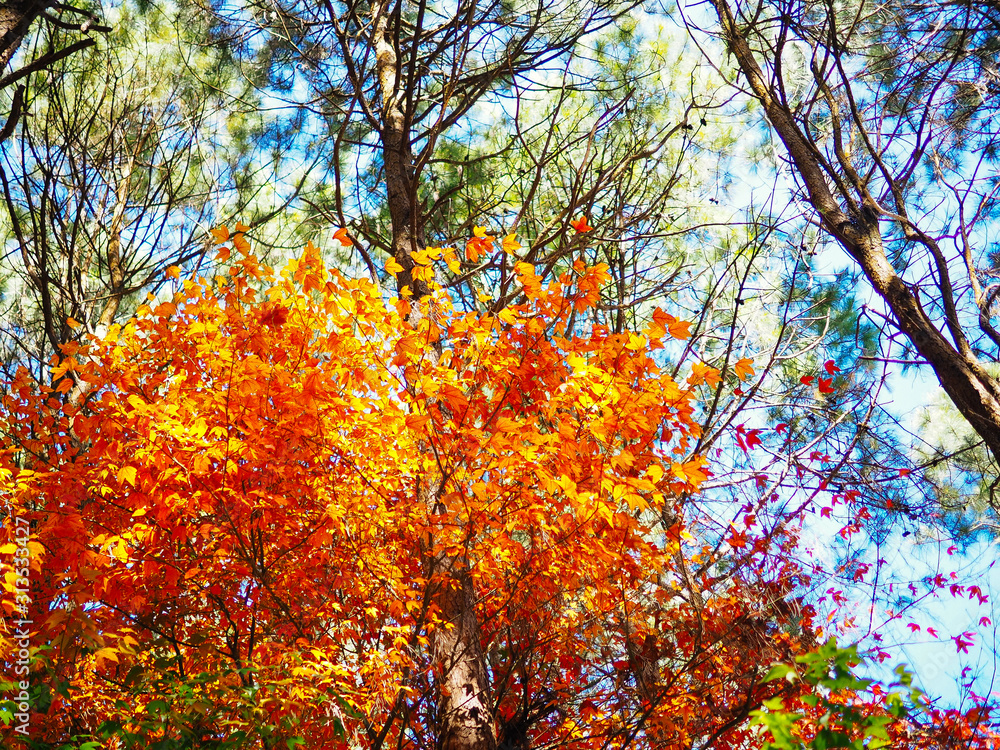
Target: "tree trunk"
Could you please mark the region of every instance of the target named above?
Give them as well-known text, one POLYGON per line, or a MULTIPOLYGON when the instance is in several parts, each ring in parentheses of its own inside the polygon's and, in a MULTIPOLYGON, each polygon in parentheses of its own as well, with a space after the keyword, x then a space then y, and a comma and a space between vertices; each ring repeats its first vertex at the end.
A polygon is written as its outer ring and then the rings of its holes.
MULTIPOLYGON (((1000 385, 985 370, 965 342, 960 330, 952 330, 953 343, 943 334, 925 312, 915 292, 896 274, 885 253, 879 226, 880 211, 869 196, 861 195, 861 210, 855 215, 846 214, 829 185, 817 153, 758 65, 746 37, 737 25, 727 0, 712 0, 726 44, 747 81, 752 94, 762 105, 771 125, 785 146, 797 173, 804 183, 810 204, 818 211, 825 227, 860 266, 864 274, 891 311, 899 328, 933 369, 942 387, 965 418, 987 445, 996 460, 1000 462, 1000 385)), ((853 201, 856 196, 842 196, 853 201)))
POLYGON ((434 571, 440 578, 433 596, 446 626, 436 628, 432 634, 431 651, 439 691, 438 706, 441 730, 437 745, 442 750, 493 750, 497 747, 488 692, 485 660, 480 641, 480 630, 475 608, 475 596, 471 575, 460 559, 438 553, 433 559, 434 571))
MULTIPOLYGON (((437 746, 443 750, 496 750, 496 737, 488 691, 487 672, 480 640, 480 629, 475 608, 476 596, 467 561, 453 555, 433 552, 433 539, 425 552, 433 600, 444 624, 431 633, 431 657, 437 682, 440 729, 437 746)), ((403 269, 397 276, 397 288, 402 295, 408 290, 411 303, 410 323, 416 325, 423 315, 429 289, 425 281, 413 279, 414 262, 411 253, 423 247, 423 229, 417 201, 417 187, 408 116, 403 106, 403 75, 399 61, 398 29, 399 19, 386 3, 374 17, 376 70, 382 97, 380 134, 392 234, 391 250, 395 260, 403 269)), ((419 499, 431 513, 439 511, 439 482, 424 480, 419 499)))
POLYGON ((7 67, 31 25, 52 3, 38 0, 27 0, 23 2, 17 2, 0 4, 0 71, 7 67))

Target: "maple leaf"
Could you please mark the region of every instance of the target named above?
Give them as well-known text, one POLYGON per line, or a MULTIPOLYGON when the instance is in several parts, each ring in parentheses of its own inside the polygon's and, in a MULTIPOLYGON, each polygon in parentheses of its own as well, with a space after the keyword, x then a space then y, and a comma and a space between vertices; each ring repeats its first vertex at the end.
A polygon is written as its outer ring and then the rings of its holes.
POLYGON ((730 535, 728 539, 729 545, 734 549, 744 549, 747 545, 747 538, 745 533, 736 529, 730 525, 730 535))
POLYGON ((821 394, 830 394, 834 392, 834 388, 832 386, 832 378, 828 378, 818 377, 818 389, 821 394))
POLYGON ((492 251, 492 245, 495 239, 494 236, 488 235, 485 227, 476 226, 474 229, 474 236, 467 242, 466 249, 466 259, 472 262, 478 262, 480 255, 487 254, 492 251))
POLYGON ((289 311, 285 308, 278 305, 269 305, 260 316, 260 324, 273 328, 282 326, 287 322, 289 311))
POLYGON ((570 221, 570 224, 576 232, 580 233, 590 231, 594 228, 588 225, 588 216, 584 215, 576 219, 570 221))
POLYGON ((824 368, 829 375, 834 375, 835 373, 840 371, 840 368, 835 364, 833 360, 829 360, 824 363, 824 368))
POLYGON ((673 338, 684 340, 690 338, 691 334, 689 330, 691 323, 690 321, 673 319, 668 325, 668 331, 673 338))
POLYGON ((509 234, 502 240, 502 250, 509 255, 516 255, 519 250, 521 250, 521 246, 514 234, 509 234))
POLYGON ((408 415, 405 420, 407 428, 414 430, 421 430, 427 425, 431 418, 430 415, 423 414, 421 415, 408 415))
POLYGON ((912 633, 918 632, 922 629, 921 628, 918 624, 911 622, 906 626, 911 630, 909 631, 914 632, 912 633))
POLYGON ((718 370, 706 364, 696 361, 692 363, 692 374, 688 377, 687 382, 693 386, 705 383, 710 386, 717 385, 720 381, 720 374, 718 370))
POLYGON ((744 424, 740 424, 736 428, 738 446, 746 453, 753 449, 757 445, 763 444, 759 437, 761 430, 756 428, 747 430, 744 424))
POLYGON ((336 230, 332 236, 333 239, 338 241, 343 246, 348 247, 354 244, 348 235, 348 231, 346 227, 336 230))
POLYGON ((741 358, 734 364, 734 370, 739 380, 744 381, 754 376, 755 371, 752 365, 753 361, 751 358, 741 358))

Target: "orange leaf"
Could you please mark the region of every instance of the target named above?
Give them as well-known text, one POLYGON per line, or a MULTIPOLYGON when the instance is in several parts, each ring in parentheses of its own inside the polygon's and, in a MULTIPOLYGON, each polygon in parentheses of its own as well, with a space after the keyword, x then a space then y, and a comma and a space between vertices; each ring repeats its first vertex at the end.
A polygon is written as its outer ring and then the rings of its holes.
POLYGON ((691 336, 689 329, 691 325, 691 321, 674 320, 668 327, 669 332, 672 337, 679 339, 687 339, 691 336))
POLYGON ((657 307, 653 313, 651 322, 644 331, 650 338, 655 339, 662 338, 668 331, 672 337, 679 339, 687 339, 691 335, 689 330, 691 323, 688 321, 681 321, 657 307))
POLYGON ((734 370, 738 378, 743 382, 754 375, 755 371, 752 365, 753 361, 751 358, 742 358, 734 364, 734 370))
POLYGON ((714 386, 720 382, 720 375, 718 370, 700 362, 696 361, 692 363, 692 374, 688 377, 687 382, 693 386, 705 383, 710 386, 714 386))
POLYGON ((348 247, 354 244, 349 237, 347 228, 340 228, 336 231, 335 231, 332 238, 338 241, 343 246, 348 247))
POLYGON ((426 414, 419 415, 411 414, 406 417, 405 422, 408 429, 415 430, 420 430, 424 428, 430 420, 430 416, 426 414))
POLYGON ((590 231, 593 229, 588 223, 587 215, 583 215, 577 219, 570 221, 570 225, 579 233, 590 231))

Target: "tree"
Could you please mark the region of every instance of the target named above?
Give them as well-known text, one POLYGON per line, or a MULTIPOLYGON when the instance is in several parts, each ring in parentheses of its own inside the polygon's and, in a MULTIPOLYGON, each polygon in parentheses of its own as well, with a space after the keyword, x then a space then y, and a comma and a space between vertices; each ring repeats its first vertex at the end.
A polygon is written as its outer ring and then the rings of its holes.
MULTIPOLYGON (((82 33, 84 37, 58 49, 51 45, 32 60, 11 73, 0 78, 0 89, 6 88, 25 79, 29 76, 95 44, 96 40, 90 36, 90 32, 109 32, 110 28, 99 23, 99 19, 86 4, 82 7, 45 0, 16 0, 0 5, 0 70, 4 70, 12 62, 33 25, 40 19, 50 28, 72 31, 76 37, 82 33)), ((25 86, 22 82, 16 89, 11 98, 10 110, 0 134, 0 142, 8 138, 20 119, 24 105, 25 86)))
POLYGON ((893 327, 905 336, 911 348, 903 358, 932 367, 944 390, 995 457, 1000 456, 1000 386, 985 363, 996 362, 1000 342, 993 323, 997 293, 992 249, 985 234, 996 213, 996 136, 990 92, 996 86, 991 54, 997 39, 996 8, 963 2, 945 5, 917 3, 806 3, 792 7, 768 2, 739 4, 713 1, 723 41, 743 76, 748 94, 759 101, 788 158, 789 165, 820 224, 851 256, 881 299, 893 327))
MULTIPOLYGON (((149 292, 160 292, 167 281, 163 271, 172 264, 201 267, 211 246, 207 227, 237 211, 257 227, 281 212, 308 181, 308 164, 279 198, 260 186, 281 176, 282 168, 274 162, 262 166, 259 154, 271 138, 280 139, 283 122, 263 122, 251 89, 234 71, 225 48, 197 44, 209 34, 199 15, 166 3, 147 10, 126 2, 107 12, 116 29, 107 33, 106 44, 52 64, 25 88, 32 115, 11 132, 0 156, 3 210, 0 226, 7 251, 0 265, 3 319, 0 328, 3 366, 10 375, 22 364, 46 382, 50 357, 61 356, 61 346, 128 318, 149 292), (187 71, 185 75, 163 76, 163 70, 187 71), (68 319, 79 321, 83 327, 73 330, 68 319), (243 107, 233 107, 233 100, 243 97, 243 107)), ((68 32, 60 29, 39 34, 37 46, 58 46, 68 32)))
MULTIPOLYGON (((445 254, 432 248, 413 257, 416 278, 428 281, 427 314, 413 325, 405 298, 386 303, 378 287, 325 268, 314 246, 276 275, 253 256, 243 235, 219 231, 227 276, 184 280, 181 302, 141 308, 131 324, 67 349, 47 389, 23 371, 3 396, 3 430, 8 439, 2 476, 16 517, 32 530, 25 541, 7 524, 5 553, 25 547, 32 600, 18 599, 19 575, 4 577, 4 615, 31 621, 30 692, 32 738, 43 747, 112 739, 121 746, 328 746, 340 743, 370 747, 753 746, 761 739, 746 722, 764 699, 799 700, 807 683, 765 680, 771 661, 789 661, 816 645, 810 607, 793 596, 805 573, 787 559, 796 532, 791 526, 755 535, 751 521, 730 529, 727 543, 743 557, 725 573, 696 567, 713 552, 682 503, 711 474, 703 458, 693 454, 695 389, 719 373, 703 365, 679 383, 655 363, 655 350, 672 335, 659 314, 643 338, 595 325, 583 335, 565 335, 572 314, 596 303, 607 269, 579 264, 545 287, 528 263, 515 268, 527 300, 493 315, 455 311, 427 273, 445 254), (459 672, 464 699, 475 699, 485 716, 467 712, 458 728, 450 695, 459 672), (445 634, 473 627, 476 638, 460 662, 442 643, 445 634), (69 370, 92 386, 80 404, 69 399, 69 370)), ((5 676, 18 682, 15 634, 4 634, 5 676)), ((906 716, 877 724, 902 738, 906 716)))

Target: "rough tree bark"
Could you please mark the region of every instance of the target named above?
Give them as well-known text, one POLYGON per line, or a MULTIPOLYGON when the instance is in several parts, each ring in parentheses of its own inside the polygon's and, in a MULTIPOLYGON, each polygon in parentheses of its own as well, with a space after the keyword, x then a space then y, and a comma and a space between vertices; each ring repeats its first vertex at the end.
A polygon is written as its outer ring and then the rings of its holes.
MULTIPOLYGON (((435 581, 432 597, 445 627, 438 627, 431 634, 431 654, 438 686, 439 746, 442 750, 495 750, 496 736, 488 688, 485 658, 481 646, 474 584, 466 561, 454 555, 433 551, 434 541, 429 539, 425 564, 435 581)), ((377 10, 373 20, 377 78, 381 94, 381 146, 392 234, 391 253, 403 270, 397 276, 397 287, 401 295, 408 289, 411 303, 410 323, 416 326, 424 314, 428 289, 426 281, 413 279, 414 262, 410 254, 424 245, 418 202, 409 120, 403 104, 402 75, 399 64, 398 11, 387 4, 377 10)), ((419 501, 432 512, 444 512, 438 496, 440 488, 437 478, 427 477, 421 484, 419 501)))
POLYGON ((48 0, 27 0, 23 2, 13 2, 0 4, 0 72, 7 66, 20 45, 32 23, 48 9, 53 3, 48 0))
POLYGON ((933 240, 904 216, 887 210, 863 187, 851 195, 832 189, 820 155, 779 93, 775 77, 766 77, 754 55, 746 35, 737 23, 727 0, 712 0, 725 42, 747 82, 750 92, 761 104, 772 127, 784 145, 794 168, 805 187, 809 202, 819 214, 823 225, 858 264, 871 284, 886 303, 900 329, 934 370, 941 386, 988 447, 996 460, 1000 461, 1000 385, 983 367, 971 349, 961 328, 949 318, 948 332, 950 340, 928 316, 917 294, 900 278, 887 258, 880 226, 881 221, 898 221, 907 238, 923 245, 935 256, 940 254, 933 240), (855 210, 845 211, 844 205, 853 206, 855 210))

